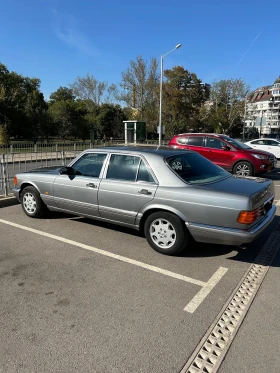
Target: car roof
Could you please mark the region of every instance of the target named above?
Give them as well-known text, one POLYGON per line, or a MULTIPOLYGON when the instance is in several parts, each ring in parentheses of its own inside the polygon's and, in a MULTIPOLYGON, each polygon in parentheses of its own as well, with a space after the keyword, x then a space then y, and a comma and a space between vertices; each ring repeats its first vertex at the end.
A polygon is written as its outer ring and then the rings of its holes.
POLYGON ((171 156, 176 154, 189 153, 193 153, 193 151, 185 149, 180 149, 167 146, 113 146, 106 146, 108 147, 103 147, 91 148, 84 151, 83 153, 86 153, 94 151, 108 152, 120 153, 124 153, 124 152, 133 154, 137 153, 138 154, 144 154, 159 155, 164 157, 171 156))
POLYGON ((213 136, 219 137, 222 136, 228 136, 226 135, 214 133, 182 133, 174 136, 187 136, 185 135, 190 136, 194 135, 197 136, 197 135, 204 136, 210 136, 208 135, 213 136))
POLYGON ((273 140, 279 142, 280 142, 280 140, 276 138, 272 138, 264 137, 266 138, 262 138, 254 139, 250 140, 249 142, 261 140, 273 140))

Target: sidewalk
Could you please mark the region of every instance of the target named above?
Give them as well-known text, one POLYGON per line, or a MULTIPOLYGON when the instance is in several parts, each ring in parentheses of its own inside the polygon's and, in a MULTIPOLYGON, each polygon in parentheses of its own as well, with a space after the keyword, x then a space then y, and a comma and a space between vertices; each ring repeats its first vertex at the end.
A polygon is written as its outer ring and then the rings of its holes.
POLYGON ((279 251, 264 280, 239 330, 223 362, 218 370, 218 373, 280 373, 280 328, 279 324, 280 316, 280 251, 279 251))

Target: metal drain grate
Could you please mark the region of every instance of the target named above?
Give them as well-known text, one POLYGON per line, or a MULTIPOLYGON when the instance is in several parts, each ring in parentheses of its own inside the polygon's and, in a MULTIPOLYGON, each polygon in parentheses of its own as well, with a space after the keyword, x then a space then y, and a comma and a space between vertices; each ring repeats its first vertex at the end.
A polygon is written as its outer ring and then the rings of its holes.
POLYGON ((250 267, 226 304, 208 331, 180 373, 215 373, 221 364, 225 355, 239 328, 270 266, 280 247, 280 223, 269 238, 267 242, 257 256, 254 262, 250 267))

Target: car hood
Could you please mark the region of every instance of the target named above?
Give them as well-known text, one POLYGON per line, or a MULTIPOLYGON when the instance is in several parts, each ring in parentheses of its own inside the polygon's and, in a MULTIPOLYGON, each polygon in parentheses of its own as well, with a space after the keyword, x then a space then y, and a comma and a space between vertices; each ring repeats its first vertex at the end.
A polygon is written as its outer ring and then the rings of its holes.
POLYGON ((248 196, 252 196, 264 190, 267 190, 267 198, 269 198, 274 192, 273 186, 271 180, 263 178, 253 177, 245 177, 233 175, 225 179, 206 185, 200 187, 210 190, 214 190, 223 193, 231 193, 248 196))
POLYGON ((59 174, 59 172, 63 166, 50 166, 48 167, 43 167, 37 168, 27 172, 28 173, 44 173, 59 174))

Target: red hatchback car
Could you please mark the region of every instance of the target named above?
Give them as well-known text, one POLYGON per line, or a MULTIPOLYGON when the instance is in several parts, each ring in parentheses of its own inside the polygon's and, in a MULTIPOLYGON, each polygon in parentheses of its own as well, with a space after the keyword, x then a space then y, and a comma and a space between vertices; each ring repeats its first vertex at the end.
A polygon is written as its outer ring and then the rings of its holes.
POLYGON ((265 151, 254 149, 243 143, 233 139, 228 136, 220 134, 205 134, 199 133, 197 134, 189 133, 174 136, 171 140, 168 145, 174 147, 181 149, 189 149, 197 152, 216 164, 233 173, 242 176, 251 176, 255 174, 261 174, 272 170, 276 167, 277 160, 274 155, 265 151))

